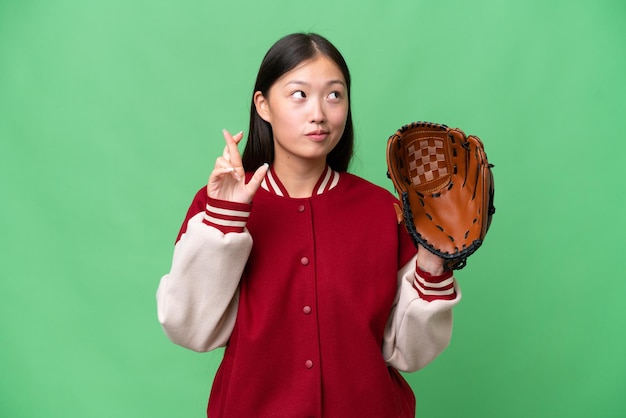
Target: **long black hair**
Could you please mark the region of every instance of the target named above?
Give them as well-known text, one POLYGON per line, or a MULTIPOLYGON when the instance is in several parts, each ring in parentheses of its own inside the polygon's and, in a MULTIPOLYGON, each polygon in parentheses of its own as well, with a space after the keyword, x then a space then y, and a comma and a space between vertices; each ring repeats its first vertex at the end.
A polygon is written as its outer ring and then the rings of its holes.
POLYGON ((317 34, 311 33, 295 33, 286 36, 277 41, 267 52, 260 66, 254 88, 250 113, 250 123, 247 142, 242 156, 243 166, 246 171, 254 171, 264 163, 272 163, 274 159, 274 145, 271 125, 260 117, 256 110, 254 99, 254 93, 258 91, 266 97, 272 85, 282 76, 304 61, 309 60, 321 55, 329 58, 338 66, 342 73, 346 82, 348 97, 348 110, 345 128, 342 136, 336 146, 327 156, 327 163, 333 170, 341 172, 347 171, 353 152, 354 137, 350 102, 350 87, 351 81, 348 67, 343 57, 334 45, 325 38, 317 34))

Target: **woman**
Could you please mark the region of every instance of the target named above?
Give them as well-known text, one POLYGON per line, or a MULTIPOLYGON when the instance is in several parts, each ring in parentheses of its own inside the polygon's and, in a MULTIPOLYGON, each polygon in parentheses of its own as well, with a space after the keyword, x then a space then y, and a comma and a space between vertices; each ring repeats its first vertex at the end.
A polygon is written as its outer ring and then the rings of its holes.
POLYGON ((216 162, 207 185, 196 194, 178 236, 170 273, 162 278, 157 294, 159 319, 171 341, 198 352, 225 346, 224 358, 214 380, 207 411, 209 417, 414 417, 416 398, 398 371, 416 371, 436 357, 449 343, 452 323, 451 308, 461 299, 452 272, 443 270, 443 260, 423 249, 416 250, 394 210, 395 199, 389 192, 347 172, 353 148, 353 133, 350 106, 350 74, 342 56, 330 42, 316 34, 291 34, 274 43, 261 64, 252 98, 249 136, 242 159, 237 146, 244 135, 224 132, 226 147, 216 162))

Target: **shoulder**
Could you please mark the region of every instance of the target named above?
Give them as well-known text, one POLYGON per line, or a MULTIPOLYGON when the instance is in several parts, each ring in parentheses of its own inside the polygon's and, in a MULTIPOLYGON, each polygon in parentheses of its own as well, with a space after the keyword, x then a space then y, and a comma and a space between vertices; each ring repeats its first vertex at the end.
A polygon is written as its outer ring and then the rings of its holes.
POLYGON ((339 193, 342 197, 343 204, 348 204, 352 207, 356 205, 370 215, 376 213, 381 219, 389 219, 397 223, 397 217, 396 206, 399 205, 399 199, 388 190, 376 184, 350 173, 341 173, 341 178, 339 182, 342 187, 337 187, 339 193))
POLYGON ((380 186, 351 173, 343 172, 341 175, 340 183, 343 182, 345 187, 359 192, 360 193, 367 193, 367 195, 379 200, 394 202, 398 199, 388 190, 380 186))

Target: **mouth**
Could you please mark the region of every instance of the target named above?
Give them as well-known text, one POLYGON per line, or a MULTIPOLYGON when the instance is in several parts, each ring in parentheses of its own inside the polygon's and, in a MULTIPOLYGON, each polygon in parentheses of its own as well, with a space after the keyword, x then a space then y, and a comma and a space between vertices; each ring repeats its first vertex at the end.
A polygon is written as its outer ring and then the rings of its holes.
POLYGON ((321 141, 327 138, 329 134, 329 132, 324 130, 316 130, 308 132, 305 135, 310 139, 316 141, 321 141))

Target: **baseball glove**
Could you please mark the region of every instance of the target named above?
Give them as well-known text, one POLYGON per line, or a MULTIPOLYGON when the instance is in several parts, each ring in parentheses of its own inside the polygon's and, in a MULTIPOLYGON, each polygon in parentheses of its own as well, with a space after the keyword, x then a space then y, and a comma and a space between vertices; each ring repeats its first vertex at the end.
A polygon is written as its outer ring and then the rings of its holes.
POLYGON ((462 130, 435 123, 415 122, 402 127, 389 138, 387 146, 388 175, 400 197, 402 218, 415 245, 421 244, 426 249, 444 259, 444 267, 449 270, 464 268, 468 257, 482 245, 495 211, 494 202, 494 183, 492 169, 493 165, 489 164, 481 140, 475 136, 466 136, 462 130))

